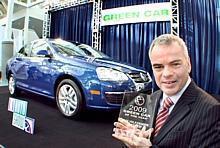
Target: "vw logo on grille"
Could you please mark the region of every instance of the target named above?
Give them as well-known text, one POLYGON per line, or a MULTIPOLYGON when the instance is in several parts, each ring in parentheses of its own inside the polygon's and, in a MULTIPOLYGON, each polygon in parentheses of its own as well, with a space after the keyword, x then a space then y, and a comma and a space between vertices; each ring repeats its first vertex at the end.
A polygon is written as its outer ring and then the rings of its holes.
POLYGON ((137 96, 135 99, 135 104, 139 106, 140 106, 144 105, 145 101, 144 97, 142 96, 137 96))
POLYGON ((140 75, 143 81, 148 81, 147 75, 143 73, 140 73, 140 75))

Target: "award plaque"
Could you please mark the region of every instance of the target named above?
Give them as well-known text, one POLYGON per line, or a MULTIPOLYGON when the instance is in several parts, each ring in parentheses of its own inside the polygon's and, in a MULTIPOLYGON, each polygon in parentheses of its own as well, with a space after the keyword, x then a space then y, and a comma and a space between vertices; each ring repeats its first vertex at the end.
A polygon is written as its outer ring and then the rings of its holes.
POLYGON ((152 127, 153 121, 153 107, 150 100, 150 96, 146 94, 138 92, 125 92, 124 95, 122 105, 120 111, 119 117, 129 121, 132 124, 136 125, 138 129, 142 129, 145 125, 145 129, 148 129, 152 127))

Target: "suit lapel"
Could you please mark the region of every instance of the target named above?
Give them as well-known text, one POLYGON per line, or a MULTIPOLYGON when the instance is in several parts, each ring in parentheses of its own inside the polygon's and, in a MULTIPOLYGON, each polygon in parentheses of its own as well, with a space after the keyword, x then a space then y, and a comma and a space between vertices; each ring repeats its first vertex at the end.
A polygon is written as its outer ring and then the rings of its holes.
POLYGON ((150 127, 151 127, 155 126, 152 124, 154 123, 156 118, 159 105, 160 99, 162 95, 162 91, 158 90, 160 91, 156 91, 158 92, 156 93, 155 94, 151 96, 149 106, 148 105, 149 110, 153 111, 152 112, 151 114, 152 118, 152 121, 150 127))
POLYGON ((172 112, 167 119, 167 120, 164 124, 164 126, 162 126, 158 134, 155 138, 155 142, 157 143, 161 141, 169 132, 172 128, 184 118, 190 111, 190 109, 188 105, 183 103, 185 102, 183 100, 182 103, 178 103, 180 104, 175 106, 176 110, 173 110, 172 112))
POLYGON ((159 143, 169 132, 171 130, 182 120, 189 114, 191 109, 189 105, 190 104, 193 102, 196 97, 195 88, 195 83, 193 82, 192 81, 177 103, 171 113, 168 117, 166 121, 160 130, 158 134, 154 139, 154 143, 159 143))

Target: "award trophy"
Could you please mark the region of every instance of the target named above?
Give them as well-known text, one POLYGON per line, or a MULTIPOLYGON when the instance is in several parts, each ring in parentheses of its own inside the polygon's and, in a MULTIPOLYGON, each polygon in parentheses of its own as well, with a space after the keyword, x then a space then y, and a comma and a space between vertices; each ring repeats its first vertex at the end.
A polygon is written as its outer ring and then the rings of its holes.
POLYGON ((138 92, 125 92, 124 95, 122 105, 120 110, 119 117, 122 118, 126 120, 132 124, 136 125, 138 129, 143 129, 143 127, 146 129, 148 129, 152 127, 153 121, 153 108, 152 103, 150 99, 150 96, 146 94, 138 92))

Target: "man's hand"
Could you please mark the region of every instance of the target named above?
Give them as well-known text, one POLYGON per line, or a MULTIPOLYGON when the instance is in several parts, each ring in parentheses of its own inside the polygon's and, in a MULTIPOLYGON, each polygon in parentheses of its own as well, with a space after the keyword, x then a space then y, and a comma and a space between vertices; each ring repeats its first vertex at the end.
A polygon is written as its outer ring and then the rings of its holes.
POLYGON ((130 148, 137 148, 135 147, 142 148, 146 148, 152 146, 152 145, 150 141, 150 137, 152 132, 153 132, 153 129, 148 129, 150 130, 145 131, 145 126, 144 128, 140 130, 135 126, 129 123, 128 121, 121 118, 119 118, 117 122, 114 123, 115 127, 113 130, 114 134, 112 134, 112 136, 119 140, 123 142, 130 148))

